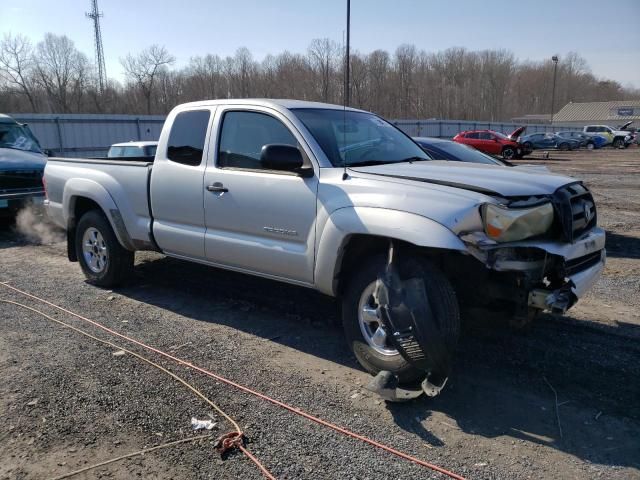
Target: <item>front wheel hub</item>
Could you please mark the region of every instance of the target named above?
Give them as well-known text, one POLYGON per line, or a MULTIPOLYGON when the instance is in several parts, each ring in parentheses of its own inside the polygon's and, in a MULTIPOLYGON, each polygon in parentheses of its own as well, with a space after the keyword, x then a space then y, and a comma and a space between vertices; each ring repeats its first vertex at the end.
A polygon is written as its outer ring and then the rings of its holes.
POLYGON ((361 295, 358 310, 358 320, 362 335, 369 346, 377 352, 383 355, 390 356, 399 354, 398 350, 391 345, 388 338, 387 331, 379 316, 377 299, 375 298, 376 282, 374 281, 365 288, 361 295))

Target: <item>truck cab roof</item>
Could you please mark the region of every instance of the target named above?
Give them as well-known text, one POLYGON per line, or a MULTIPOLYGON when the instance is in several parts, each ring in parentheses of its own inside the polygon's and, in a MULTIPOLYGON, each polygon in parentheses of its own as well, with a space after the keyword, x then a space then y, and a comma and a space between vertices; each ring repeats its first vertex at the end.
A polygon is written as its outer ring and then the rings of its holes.
POLYGON ((230 99, 208 100, 185 103, 180 106, 185 109, 191 109, 195 107, 200 107, 220 105, 251 105, 269 107, 278 109, 282 108, 287 109, 326 109, 354 111, 365 112, 362 110, 340 105, 318 102, 287 99, 244 98, 242 99, 230 99))

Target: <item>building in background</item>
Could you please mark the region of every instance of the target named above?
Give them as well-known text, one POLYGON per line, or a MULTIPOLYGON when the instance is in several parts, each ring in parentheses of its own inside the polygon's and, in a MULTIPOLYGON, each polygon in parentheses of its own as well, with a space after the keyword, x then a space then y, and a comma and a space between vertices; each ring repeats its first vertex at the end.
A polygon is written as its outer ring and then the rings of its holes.
POLYGON ((579 127, 592 124, 599 125, 607 125, 613 127, 617 127, 633 120, 636 128, 640 126, 640 100, 628 100, 624 101, 595 102, 575 103, 570 103, 564 106, 559 112, 555 114, 553 120, 554 124, 568 125, 579 127))

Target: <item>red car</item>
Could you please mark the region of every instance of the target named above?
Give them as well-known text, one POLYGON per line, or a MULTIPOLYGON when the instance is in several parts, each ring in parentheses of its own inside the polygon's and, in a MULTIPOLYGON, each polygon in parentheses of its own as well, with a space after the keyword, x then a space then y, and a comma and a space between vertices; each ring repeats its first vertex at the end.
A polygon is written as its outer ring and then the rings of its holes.
POLYGON ((498 155, 507 160, 518 159, 531 152, 530 150, 525 148, 522 144, 517 141, 518 137, 523 133, 526 127, 519 127, 508 136, 496 131, 488 130, 481 130, 465 131, 458 134, 453 138, 453 141, 471 146, 485 153, 492 155, 498 155))

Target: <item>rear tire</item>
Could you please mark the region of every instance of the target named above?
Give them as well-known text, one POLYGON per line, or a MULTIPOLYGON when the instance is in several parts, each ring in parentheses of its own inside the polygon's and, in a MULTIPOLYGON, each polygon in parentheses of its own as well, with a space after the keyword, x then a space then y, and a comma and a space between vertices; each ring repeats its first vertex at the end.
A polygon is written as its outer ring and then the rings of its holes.
MULTIPOLYGON (((400 383, 410 383, 423 378, 426 374, 410 365, 391 345, 387 345, 386 352, 382 347, 374 348, 364 335, 360 317, 363 306, 376 299, 367 298, 379 275, 385 268, 386 260, 384 255, 378 255, 366 259, 364 267, 353 274, 349 279, 342 301, 342 317, 345 336, 350 347, 361 366, 374 376, 382 370, 390 371, 399 377, 400 383)), ((435 267, 427 261, 418 257, 409 257, 400 266, 401 273, 410 276, 420 275, 424 280, 427 294, 438 324, 451 350, 455 349, 460 332, 460 319, 458 303, 453 289, 447 278, 435 267)))
POLYGON ((562 151, 568 151, 570 148, 569 144, 567 143, 562 143, 557 147, 562 151))
POLYGON ((109 222, 102 212, 94 209, 85 213, 80 219, 76 227, 75 246, 77 257, 81 267, 89 283, 102 287, 113 287, 119 285, 131 275, 134 262, 134 253, 121 246, 109 222))
POLYGON ((531 142, 525 142, 523 145, 524 150, 528 151, 529 152, 533 151, 533 146, 531 142))
POLYGON ((591 150, 595 149, 595 144, 594 142, 590 142, 586 144, 586 146, 587 150, 591 150))

